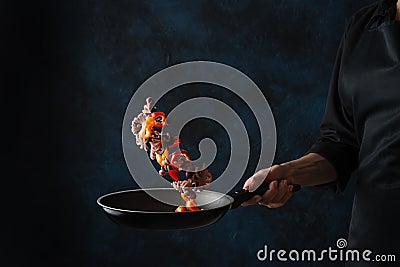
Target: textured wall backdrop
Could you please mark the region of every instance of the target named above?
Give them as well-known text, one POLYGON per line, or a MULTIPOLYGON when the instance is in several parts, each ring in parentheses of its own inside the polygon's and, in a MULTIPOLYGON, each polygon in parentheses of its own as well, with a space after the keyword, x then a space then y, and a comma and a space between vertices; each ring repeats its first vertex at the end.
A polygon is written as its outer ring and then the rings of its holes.
MULTIPOLYGON (((273 210, 256 206, 231 211, 218 223, 198 230, 161 232, 130 229, 118 226, 108 220, 97 205, 96 200, 101 194, 137 187, 128 171, 122 154, 121 129, 125 109, 136 88, 153 74, 170 65, 191 60, 210 60, 230 65, 244 72, 260 87, 270 103, 276 120, 278 140, 275 162, 279 163, 301 156, 315 140, 324 109, 326 95, 337 47, 346 22, 353 12, 373 1, 369 0, 346 1, 289 0, 249 1, 245 0, 185 1, 121 1, 88 0, 84 1, 52 1, 15 6, 14 25, 19 33, 11 54, 16 67, 15 113, 17 121, 17 149, 14 185, 21 192, 10 201, 21 209, 12 209, 8 215, 12 219, 6 235, 10 238, 9 263, 23 264, 36 262, 56 266, 225 266, 261 266, 266 264, 257 261, 256 252, 266 244, 271 248, 326 248, 334 245, 338 237, 346 237, 352 203, 353 183, 341 196, 320 188, 308 188, 294 196, 286 206, 273 210)), ((164 109, 170 109, 188 95, 213 94, 212 89, 205 86, 188 86, 166 96, 159 105, 164 109)), ((214 165, 216 173, 226 164, 223 159, 214 165)), ((242 117, 251 119, 244 107, 242 117)), ((267 266, 282 266, 276 260, 267 266)), ((227 149, 221 141, 221 152, 227 149)), ((228 92, 222 92, 222 97, 229 97, 228 92)), ((313 266, 310 262, 298 266, 313 266)))

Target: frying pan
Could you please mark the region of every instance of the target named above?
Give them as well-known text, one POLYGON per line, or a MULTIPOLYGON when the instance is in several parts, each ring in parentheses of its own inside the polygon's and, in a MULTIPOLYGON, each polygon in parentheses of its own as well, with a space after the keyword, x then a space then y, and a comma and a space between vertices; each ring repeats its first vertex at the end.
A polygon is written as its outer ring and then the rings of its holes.
MULTIPOLYGON (((250 192, 243 189, 239 191, 226 195, 218 192, 204 190, 200 192, 196 192, 196 203, 204 210, 183 212, 175 212, 176 206, 169 205, 156 199, 164 199, 174 201, 182 201, 182 206, 186 205, 182 199, 179 192, 172 188, 139 189, 116 192, 104 195, 97 199, 98 204, 110 219, 118 224, 136 228, 159 230, 169 230, 192 229, 210 225, 220 220, 226 213, 230 209, 235 209, 255 195, 263 195, 268 189, 270 184, 262 184, 256 191, 250 192), (152 191, 151 193, 155 198, 150 195, 147 191, 152 191)), ((300 190, 300 185, 293 184, 293 192, 300 190)))

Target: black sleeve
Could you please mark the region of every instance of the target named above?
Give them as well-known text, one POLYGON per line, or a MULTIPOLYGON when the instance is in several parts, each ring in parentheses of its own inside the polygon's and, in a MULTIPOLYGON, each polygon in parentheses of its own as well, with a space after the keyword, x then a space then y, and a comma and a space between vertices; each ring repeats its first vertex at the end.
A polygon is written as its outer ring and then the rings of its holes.
POLYGON ((329 91, 327 99, 325 113, 320 128, 320 135, 316 143, 309 149, 307 153, 317 153, 329 161, 335 169, 337 174, 336 181, 337 189, 343 191, 352 173, 357 167, 359 148, 355 133, 354 127, 353 116, 349 108, 344 106, 343 102, 339 93, 340 81, 340 72, 342 57, 346 39, 346 31, 341 40, 336 59, 331 79, 329 91))

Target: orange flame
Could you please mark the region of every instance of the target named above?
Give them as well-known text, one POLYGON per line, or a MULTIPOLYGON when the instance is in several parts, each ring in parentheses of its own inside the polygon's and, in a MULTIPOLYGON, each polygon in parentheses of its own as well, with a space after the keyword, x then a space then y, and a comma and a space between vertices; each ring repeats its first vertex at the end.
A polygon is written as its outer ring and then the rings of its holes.
POLYGON ((198 211, 201 209, 198 206, 196 201, 194 200, 196 199, 190 199, 185 196, 184 193, 181 193, 181 196, 184 201, 185 201, 186 205, 184 208, 184 206, 180 206, 176 208, 175 212, 179 212, 194 211, 198 211))

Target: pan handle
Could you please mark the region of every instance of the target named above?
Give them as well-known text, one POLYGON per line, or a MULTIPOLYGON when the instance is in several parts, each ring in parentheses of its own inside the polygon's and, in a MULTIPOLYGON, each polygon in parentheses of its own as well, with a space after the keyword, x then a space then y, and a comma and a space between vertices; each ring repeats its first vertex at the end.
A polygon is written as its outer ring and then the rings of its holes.
MULTIPOLYGON (((271 183, 265 183, 260 186, 254 191, 250 192, 244 189, 242 189, 233 193, 234 194, 229 194, 232 198, 233 196, 234 201, 232 204, 231 209, 237 208, 238 207, 244 202, 252 198, 253 196, 258 195, 263 195, 269 188, 269 184, 271 183)), ((292 192, 300 191, 301 187, 299 184, 287 184, 293 186, 293 188, 292 192)))

